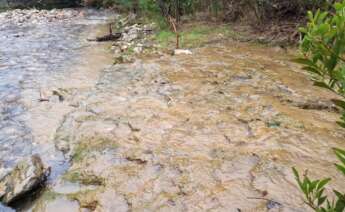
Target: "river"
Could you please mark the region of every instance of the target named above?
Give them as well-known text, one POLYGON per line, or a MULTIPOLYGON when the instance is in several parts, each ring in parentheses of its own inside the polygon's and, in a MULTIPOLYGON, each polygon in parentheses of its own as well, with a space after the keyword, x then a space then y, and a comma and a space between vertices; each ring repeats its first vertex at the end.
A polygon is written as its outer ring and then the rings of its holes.
POLYGON ((11 18, 1 16, 0 74, 1 100, 0 154, 4 171, 14 166, 18 160, 35 153, 40 154, 46 165, 53 168, 47 187, 33 204, 13 205, 21 211, 222 211, 281 211, 302 212, 310 210, 304 203, 291 169, 294 165, 300 171, 308 169, 313 178, 331 177, 332 181, 327 189, 344 187, 344 179, 334 166, 337 161, 331 147, 344 148, 345 131, 335 123, 341 114, 331 101, 336 95, 313 86, 309 75, 292 62, 295 52, 255 44, 232 41, 222 41, 194 49, 192 55, 176 55, 160 54, 153 57, 142 57, 129 64, 110 65, 112 60, 107 44, 88 43, 85 39, 107 29, 105 24, 110 15, 90 10, 64 10, 67 18, 55 11, 26 24, 26 16, 16 14, 13 18, 16 24, 5 24, 11 18))
POLYGON ((108 11, 65 9, 63 10, 42 11, 34 10, 17 10, 0 13, 0 121, 0 172, 1 177, 13 169, 18 162, 34 154, 39 154, 47 167, 51 167, 52 172, 48 180, 52 181, 68 168, 68 161, 61 152, 56 150, 54 142, 55 132, 66 114, 76 106, 66 100, 81 90, 85 90, 93 86, 97 79, 99 71, 111 63, 111 56, 107 45, 88 42, 86 38, 92 38, 100 33, 104 33, 107 28, 107 23, 114 20, 115 16, 108 11))

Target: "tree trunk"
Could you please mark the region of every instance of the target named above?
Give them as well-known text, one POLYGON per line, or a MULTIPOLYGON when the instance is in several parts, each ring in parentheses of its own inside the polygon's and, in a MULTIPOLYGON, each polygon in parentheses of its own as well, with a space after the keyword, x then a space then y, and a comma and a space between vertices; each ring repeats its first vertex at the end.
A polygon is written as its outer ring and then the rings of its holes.
POLYGON ((139 0, 134 0, 133 3, 132 7, 133 11, 134 14, 138 14, 140 10, 139 9, 139 0))

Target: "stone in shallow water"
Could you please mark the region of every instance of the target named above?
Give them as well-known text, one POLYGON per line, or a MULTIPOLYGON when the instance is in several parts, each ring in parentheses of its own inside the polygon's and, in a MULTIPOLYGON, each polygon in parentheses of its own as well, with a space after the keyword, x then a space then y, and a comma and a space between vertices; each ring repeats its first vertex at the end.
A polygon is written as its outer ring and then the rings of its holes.
POLYGON ((40 157, 38 155, 34 155, 28 160, 24 160, 18 163, 15 168, 6 175, 0 179, 0 199, 5 205, 17 198, 32 190, 45 180, 47 171, 44 167, 40 157))

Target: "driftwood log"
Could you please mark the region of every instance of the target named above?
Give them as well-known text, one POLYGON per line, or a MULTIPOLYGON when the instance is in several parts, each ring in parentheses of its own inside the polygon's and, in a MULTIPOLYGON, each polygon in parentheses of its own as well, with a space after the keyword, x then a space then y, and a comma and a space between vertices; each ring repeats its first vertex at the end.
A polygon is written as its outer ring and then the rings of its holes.
POLYGON ((109 34, 103 36, 97 37, 94 39, 86 39, 89 41, 105 42, 108 41, 115 41, 119 39, 120 37, 121 39, 122 33, 119 32, 115 33, 112 32, 112 24, 109 24, 109 34))

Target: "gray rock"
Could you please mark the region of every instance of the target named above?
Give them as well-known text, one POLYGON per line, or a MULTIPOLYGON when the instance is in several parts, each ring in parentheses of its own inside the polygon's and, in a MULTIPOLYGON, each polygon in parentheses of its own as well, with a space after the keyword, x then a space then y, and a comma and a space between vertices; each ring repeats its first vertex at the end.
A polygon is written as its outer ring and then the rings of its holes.
POLYGON ((138 54, 142 53, 143 49, 142 47, 138 46, 134 48, 133 51, 137 54, 138 54))
POLYGON ((35 189, 38 185, 44 181, 47 175, 47 170, 45 169, 40 157, 38 155, 34 155, 28 160, 24 160, 18 163, 15 168, 6 175, 0 179, 0 199, 2 203, 7 204, 16 198, 22 195, 35 189))

